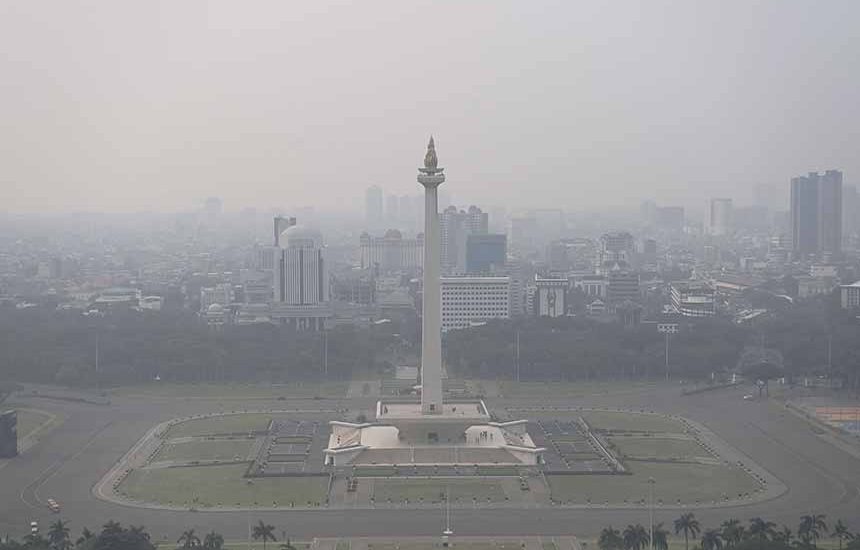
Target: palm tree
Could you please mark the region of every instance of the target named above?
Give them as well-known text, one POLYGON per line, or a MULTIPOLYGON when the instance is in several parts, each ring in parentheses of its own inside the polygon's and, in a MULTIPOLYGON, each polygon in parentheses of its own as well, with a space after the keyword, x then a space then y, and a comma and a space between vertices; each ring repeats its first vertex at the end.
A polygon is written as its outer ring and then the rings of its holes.
POLYGON ((701 528, 699 523, 692 512, 682 514, 679 518, 674 521, 674 532, 677 535, 683 532, 685 540, 685 550, 689 550, 689 537, 697 538, 701 528))
POLYGON ((702 534, 701 543, 702 550, 721 550, 723 547, 723 536, 719 531, 712 529, 708 529, 702 534))
POLYGON ((602 529, 598 542, 598 547, 602 550, 623 550, 625 544, 620 532, 612 527, 610 526, 602 529))
POLYGON ((767 541, 775 536, 775 523, 768 521, 766 521, 759 517, 750 518, 749 535, 753 538, 759 541, 767 541))
POLYGON ((644 550, 648 545, 650 541, 648 530, 642 525, 638 523, 634 525, 628 525, 625 529, 623 535, 624 548, 627 550, 644 550))
POLYGON ((75 542, 75 546, 82 546, 90 540, 95 536, 89 529, 85 527, 82 531, 80 536, 75 542))
POLYGON ((815 546, 822 533, 827 531, 827 525, 825 521, 826 516, 823 514, 802 515, 800 524, 798 528, 798 537, 807 545, 815 546))
POLYGON ((205 535, 203 542, 203 548, 206 550, 219 550, 223 547, 224 541, 224 537, 217 532, 213 531, 205 535))
POLYGON ((850 537, 850 533, 846 525, 845 525, 840 518, 833 527, 833 531, 831 535, 837 537, 839 541, 839 550, 842 550, 843 540, 850 537))
POLYGON ((265 550, 267 541, 272 540, 270 541, 276 542, 276 538, 274 534, 274 526, 266 524, 261 520, 253 529, 252 536, 254 540, 262 539, 264 550, 265 550))
POLYGON ((668 550, 669 545, 668 542, 669 531, 663 527, 663 523, 659 523, 653 526, 652 535, 652 540, 651 542, 654 549, 659 550, 668 550))
POLYGON ((177 544, 180 544, 182 549, 187 549, 196 547, 200 546, 201 540, 196 536, 194 528, 184 531, 177 541, 177 544))
POLYGON ((63 522, 62 519, 59 519, 52 524, 51 523, 48 533, 48 540, 52 548, 56 550, 66 550, 71 547, 70 532, 67 523, 63 522))
POLYGON ((740 541, 744 538, 745 530, 738 519, 733 518, 723 522, 721 525, 720 535, 722 540, 727 548, 730 548, 740 543, 740 541))
POLYGON ((781 542, 786 545, 790 545, 794 537, 792 529, 789 527, 784 525, 781 531, 774 533, 773 540, 781 542))

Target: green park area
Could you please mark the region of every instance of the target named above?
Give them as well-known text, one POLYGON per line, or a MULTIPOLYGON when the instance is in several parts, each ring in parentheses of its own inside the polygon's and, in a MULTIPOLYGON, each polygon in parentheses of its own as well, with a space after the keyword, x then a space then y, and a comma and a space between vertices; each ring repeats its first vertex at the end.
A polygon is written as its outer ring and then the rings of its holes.
POLYGON ((377 479, 373 481, 373 495, 376 502, 399 502, 408 501, 414 503, 422 502, 426 503, 443 502, 446 494, 449 494, 452 502, 470 502, 474 500, 478 502, 502 502, 506 500, 506 494, 500 482, 496 480, 473 478, 451 480, 441 479, 377 479))
POLYGON ((683 459, 711 458, 705 449, 692 439, 680 438, 647 437, 614 437, 610 439, 612 445, 625 457, 632 457, 648 459, 683 459))
POLYGON ((272 418, 272 414, 260 413, 239 413, 206 417, 189 420, 173 425, 168 432, 168 438, 174 438, 223 434, 239 434, 266 431, 272 418))
POLYGON ((213 440, 197 439, 176 443, 167 443, 153 460, 157 461, 173 461, 188 462, 192 461, 217 460, 223 461, 230 460, 246 460, 254 443, 254 439, 217 439, 213 440))
POLYGON ((344 397, 349 382, 335 381, 336 382, 298 382, 290 384, 222 384, 204 383, 198 384, 190 383, 166 384, 158 382, 119 387, 110 391, 114 396, 137 396, 155 398, 232 401, 265 400, 293 399, 334 398, 344 397))
POLYGON ((755 491, 759 487, 754 479, 744 471, 734 466, 701 464, 637 462, 630 464, 631 475, 547 475, 553 501, 568 504, 611 504, 616 505, 647 501, 649 492, 649 478, 654 478, 653 494, 655 502, 669 504, 684 504, 707 503, 737 498, 741 495, 755 491))
POLYGON ((20 440, 41 429, 54 419, 54 416, 46 412, 30 409, 16 409, 17 423, 17 429, 18 439, 20 440))
POLYGON ((198 508, 216 507, 279 506, 315 506, 325 504, 328 487, 328 476, 279 477, 248 479, 242 478, 248 466, 244 464, 142 469, 132 471, 119 487, 120 494, 133 500, 164 505, 174 505, 198 508))
POLYGON ((643 413, 607 411, 595 411, 589 410, 579 413, 589 424, 592 429, 600 431, 626 431, 683 433, 685 429, 684 425, 678 420, 660 415, 643 413))

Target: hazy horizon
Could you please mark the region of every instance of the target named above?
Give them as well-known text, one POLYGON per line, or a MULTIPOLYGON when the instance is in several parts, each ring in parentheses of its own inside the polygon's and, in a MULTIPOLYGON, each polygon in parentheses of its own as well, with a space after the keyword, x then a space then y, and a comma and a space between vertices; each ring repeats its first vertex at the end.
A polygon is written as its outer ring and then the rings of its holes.
POLYGON ((597 209, 619 204, 632 209, 646 196, 665 204, 702 205, 709 196, 731 196, 738 204, 750 203, 755 185, 775 186, 786 196, 790 177, 813 170, 841 169, 849 185, 860 168, 856 147, 860 122, 858 65, 860 4, 848 1, 820 2, 794 0, 777 2, 563 2, 425 3, 387 2, 340 5, 318 2, 131 2, 4 3, 0 8, 1 114, 5 129, 0 139, 0 209, 9 212, 70 211, 174 211, 195 208, 208 196, 222 197, 226 210, 271 206, 361 207, 365 188, 374 184, 398 195, 421 192, 414 179, 429 133, 435 135, 441 165, 448 169, 447 188, 458 204, 597 209))

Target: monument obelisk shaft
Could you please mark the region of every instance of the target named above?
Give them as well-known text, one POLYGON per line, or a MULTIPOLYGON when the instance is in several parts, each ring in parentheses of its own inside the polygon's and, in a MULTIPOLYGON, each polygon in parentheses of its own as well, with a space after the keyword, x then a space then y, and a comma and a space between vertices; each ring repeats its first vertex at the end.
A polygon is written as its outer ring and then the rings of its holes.
POLYGON ((425 224, 423 270, 422 335, 421 378, 422 382, 421 407, 423 414, 440 414, 442 409, 441 304, 440 271, 441 255, 437 189, 445 180, 443 169, 438 167, 434 141, 431 135, 424 161, 424 167, 419 169, 417 181, 425 187, 425 224))

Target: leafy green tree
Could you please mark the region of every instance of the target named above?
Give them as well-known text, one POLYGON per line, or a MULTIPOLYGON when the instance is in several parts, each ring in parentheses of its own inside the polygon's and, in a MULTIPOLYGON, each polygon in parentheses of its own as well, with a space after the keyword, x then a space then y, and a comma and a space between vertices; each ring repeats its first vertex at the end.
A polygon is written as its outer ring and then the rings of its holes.
POLYGON ((89 543, 95 539, 95 534, 91 532, 88 528, 84 527, 79 538, 75 542, 75 546, 82 548, 89 543))
POLYGON ((689 538, 697 539, 701 529, 699 521, 695 517, 694 513, 689 512, 683 514, 674 521, 674 531, 676 535, 683 533, 685 542, 685 550, 689 550, 689 538))
POLYGON ((600 534, 598 541, 598 547, 602 550, 624 550, 625 542, 619 530, 615 529, 611 526, 610 526, 603 529, 600 534))
POLYGON ((265 550, 267 541, 277 542, 274 533, 275 527, 265 523, 260 519, 258 524, 254 526, 252 533, 253 540, 258 540, 262 539, 264 550, 265 550))
POLYGON ((719 531, 712 529, 702 532, 701 544, 702 550, 721 550, 723 547, 723 536, 719 531))
POLYGON ((624 546, 625 550, 644 550, 648 545, 650 541, 648 530, 640 524, 631 524, 626 527, 623 533, 624 546))

